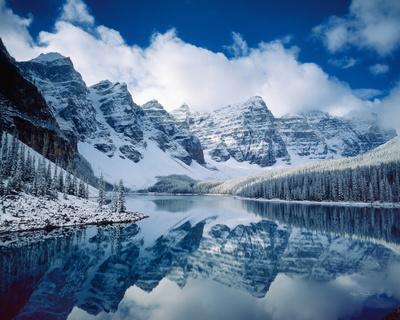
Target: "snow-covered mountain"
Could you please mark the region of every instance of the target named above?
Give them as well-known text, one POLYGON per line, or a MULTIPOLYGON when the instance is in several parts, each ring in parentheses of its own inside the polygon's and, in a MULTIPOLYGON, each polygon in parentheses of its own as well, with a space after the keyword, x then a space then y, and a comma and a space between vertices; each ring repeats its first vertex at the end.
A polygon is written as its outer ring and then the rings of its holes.
POLYGON ((201 166, 204 162, 203 152, 199 139, 187 130, 177 126, 174 120, 157 101, 150 101, 141 107, 134 103, 125 83, 112 83, 108 81, 102 81, 88 88, 82 79, 81 75, 76 71, 70 59, 56 53, 47 53, 29 61, 19 63, 20 67, 28 78, 39 88, 55 115, 62 129, 66 132, 71 132, 79 138, 78 150, 92 165, 97 174, 104 173, 106 179, 110 181, 123 177, 130 187, 140 187, 154 183, 157 175, 167 175, 172 173, 189 175, 195 178, 200 178, 211 171, 201 166))
POLYGON ((239 162, 246 161, 264 166, 268 166, 272 165, 279 159, 288 159, 288 154, 284 142, 277 131, 277 124, 271 112, 269 111, 261 97, 254 97, 241 104, 221 108, 210 114, 199 115, 195 117, 193 121, 182 119, 182 116, 177 115, 177 120, 183 121, 183 125, 188 124, 190 130, 200 138, 203 146, 209 153, 212 158, 217 161, 225 161, 232 157, 239 162))
POLYGON ((198 136, 205 150, 206 155, 215 161, 222 162, 233 158, 237 161, 254 163, 264 167, 276 164, 297 164, 314 160, 331 159, 357 155, 370 150, 386 142, 396 135, 395 130, 385 130, 378 125, 378 119, 372 115, 367 120, 347 119, 332 116, 327 113, 319 111, 308 112, 293 116, 286 116, 279 118, 274 117, 261 97, 253 97, 240 104, 227 106, 208 113, 201 114, 192 112, 186 104, 171 113, 182 127, 188 129, 198 136))
POLYGON ((206 193, 225 193, 238 194, 244 188, 263 182, 279 178, 289 178, 299 174, 306 174, 310 175, 313 173, 335 171, 365 168, 374 166, 377 167, 394 163, 399 163, 400 159, 400 137, 398 135, 389 141, 366 153, 351 157, 327 160, 286 168, 280 168, 276 170, 267 170, 259 174, 252 176, 242 177, 221 181, 210 181, 202 182, 199 189, 206 193))

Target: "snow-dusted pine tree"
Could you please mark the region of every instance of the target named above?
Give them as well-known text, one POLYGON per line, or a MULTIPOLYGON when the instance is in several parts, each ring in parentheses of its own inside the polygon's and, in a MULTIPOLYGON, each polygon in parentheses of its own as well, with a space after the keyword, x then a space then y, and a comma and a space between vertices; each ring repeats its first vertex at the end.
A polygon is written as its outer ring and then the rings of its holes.
POLYGON ((50 186, 48 192, 49 197, 52 199, 58 199, 57 181, 57 166, 55 166, 54 173, 54 175, 50 177, 51 183, 50 181, 50 186))
POLYGON ((23 176, 25 164, 25 150, 23 146, 24 145, 20 145, 15 155, 17 159, 17 163, 11 180, 12 182, 12 188, 20 192, 23 184, 23 176))
POLYGON ((103 176, 103 174, 101 173, 98 185, 98 201, 99 209, 102 210, 104 205, 105 205, 105 184, 103 176))
POLYGON ((18 152, 19 146, 19 141, 16 137, 15 135, 12 136, 11 145, 9 149, 8 159, 9 163, 9 168, 10 176, 13 176, 15 172, 17 163, 18 152))
POLYGON ((38 160, 37 174, 36 173, 37 179, 37 195, 42 196, 46 195, 47 193, 47 186, 45 162, 44 158, 42 158, 38 160))
POLYGON ((64 174, 63 170, 60 170, 58 177, 58 179, 57 188, 59 192, 63 192, 65 191, 64 180, 64 174))
POLYGON ((82 179, 80 179, 79 183, 78 192, 78 196, 82 198, 85 198, 85 185, 82 179))
POLYGON ((78 194, 78 184, 76 175, 74 173, 72 180, 72 184, 71 195, 73 195, 77 196, 78 194))
POLYGON ((1 169, 1 176, 4 177, 8 176, 10 173, 10 162, 8 156, 8 138, 6 133, 4 133, 3 136, 2 146, 1 155, 1 160, 2 164, 1 169))
POLYGON ((111 209, 113 212, 117 212, 118 210, 118 188, 116 184, 117 183, 114 183, 112 193, 111 205, 111 209))
POLYGON ((85 185, 85 198, 88 199, 89 199, 89 186, 87 182, 85 185))
POLYGON ((66 192, 67 194, 74 195, 74 189, 73 180, 72 176, 70 172, 69 171, 66 175, 65 184, 66 192))
POLYGON ((125 192, 123 183, 122 178, 119 182, 118 188, 117 199, 117 212, 125 212, 126 208, 125 207, 125 192))

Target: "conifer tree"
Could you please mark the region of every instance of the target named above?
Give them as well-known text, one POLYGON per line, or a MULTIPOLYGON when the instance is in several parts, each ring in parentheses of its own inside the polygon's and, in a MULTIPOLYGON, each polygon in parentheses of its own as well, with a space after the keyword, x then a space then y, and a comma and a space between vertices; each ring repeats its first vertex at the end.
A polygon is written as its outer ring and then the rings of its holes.
POLYGON ((125 212, 126 208, 125 207, 125 192, 123 183, 122 178, 119 182, 118 188, 117 199, 117 212, 125 212))
POLYGON ((12 188, 18 191, 20 191, 22 187, 24 167, 25 158, 24 155, 24 151, 25 153, 23 146, 21 145, 17 150, 15 156, 17 159, 17 164, 16 164, 13 176, 11 180, 12 182, 12 188))
POLYGON ((46 186, 46 190, 49 191, 50 189, 51 184, 52 182, 51 165, 50 161, 48 161, 46 170, 45 174, 46 186))
POLYGON ((86 183, 85 190, 85 198, 88 199, 89 199, 89 187, 88 183, 86 183))
POLYGON ((46 175, 45 162, 44 158, 40 158, 42 159, 38 159, 38 161, 36 173, 36 195, 39 196, 44 196, 47 192, 47 186, 46 175))
POLYGON ((54 174, 50 179, 51 181, 50 186, 48 192, 49 197, 52 199, 58 199, 57 182, 57 166, 55 166, 54 173, 54 174))
POLYGON ((118 188, 116 184, 117 183, 114 183, 112 193, 111 208, 112 212, 117 212, 118 210, 118 188))
POLYGON ((8 142, 8 138, 7 133, 4 133, 3 136, 2 148, 1 157, 2 166, 1 169, 1 176, 5 177, 9 175, 10 171, 10 164, 8 156, 9 151, 8 142))
POLYGON ((72 182, 71 187, 71 193, 69 194, 77 196, 78 194, 77 182, 77 178, 75 174, 73 174, 72 182))
POLYGON ((65 185, 65 189, 67 194, 73 194, 74 190, 73 192, 73 184, 72 177, 70 172, 67 172, 66 174, 65 185))
POLYGON ((16 169, 17 161, 18 154, 19 142, 15 135, 12 136, 11 144, 8 156, 8 165, 9 175, 12 176, 13 176, 16 169))
POLYGON ((32 182, 31 193, 36 196, 40 195, 38 193, 38 185, 37 172, 38 171, 34 170, 33 175, 33 180, 32 182))
POLYGON ((63 192, 65 191, 64 180, 64 173, 62 169, 61 168, 58 176, 58 182, 57 187, 59 192, 63 192))
POLYGON ((105 205, 105 184, 103 176, 103 174, 101 173, 98 185, 98 201, 99 209, 102 210, 104 205, 105 205))
POLYGON ((33 178, 32 180, 32 157, 30 153, 29 149, 28 149, 25 161, 23 176, 23 181, 28 182, 32 182, 33 178))
POLYGON ((83 181, 84 180, 80 180, 79 182, 78 195, 79 197, 84 198, 85 198, 85 185, 83 181))

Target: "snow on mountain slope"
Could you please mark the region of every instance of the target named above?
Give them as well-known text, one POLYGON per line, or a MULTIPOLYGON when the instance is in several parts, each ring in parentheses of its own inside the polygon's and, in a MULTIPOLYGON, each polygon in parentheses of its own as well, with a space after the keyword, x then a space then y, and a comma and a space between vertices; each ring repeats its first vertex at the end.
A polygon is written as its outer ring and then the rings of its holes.
POLYGON ((142 156, 142 160, 136 163, 120 156, 111 157, 95 148, 92 144, 81 142, 78 145, 78 150, 91 164, 96 175, 103 173, 105 179, 111 183, 121 178, 124 179, 125 185, 133 189, 140 189, 154 184, 157 181, 156 176, 164 176, 172 174, 180 174, 189 176, 197 180, 209 179, 214 177, 225 178, 221 175, 215 175, 214 172, 202 166, 195 161, 188 165, 178 159, 171 157, 169 153, 162 151, 154 141, 150 140, 146 144, 146 148, 138 149, 142 156))
POLYGON ((352 157, 329 160, 325 160, 313 163, 309 163, 301 166, 268 170, 264 170, 263 172, 253 176, 243 177, 236 178, 224 181, 207 181, 200 184, 200 187, 212 193, 234 193, 242 187, 250 184, 269 179, 284 177, 299 173, 308 172, 319 172, 325 170, 340 170, 375 165, 379 165, 383 163, 396 162, 400 162, 400 137, 398 136, 378 147, 364 154, 352 157))

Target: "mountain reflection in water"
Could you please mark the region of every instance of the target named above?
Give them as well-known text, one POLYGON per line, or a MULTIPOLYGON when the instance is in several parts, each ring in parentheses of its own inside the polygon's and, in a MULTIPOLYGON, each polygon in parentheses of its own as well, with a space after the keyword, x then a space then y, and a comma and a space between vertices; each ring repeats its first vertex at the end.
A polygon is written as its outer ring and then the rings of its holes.
POLYGON ((161 196, 130 196, 128 200, 128 207, 148 213, 151 217, 135 225, 120 225, 56 230, 50 233, 40 232, 2 236, 0 250, 0 319, 84 319, 96 316, 102 319, 218 319, 224 318, 235 319, 330 319, 359 317, 365 319, 379 317, 398 305, 400 300, 400 266, 399 243, 400 213, 398 209, 361 208, 262 202, 221 197, 161 196))

